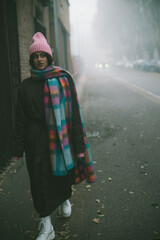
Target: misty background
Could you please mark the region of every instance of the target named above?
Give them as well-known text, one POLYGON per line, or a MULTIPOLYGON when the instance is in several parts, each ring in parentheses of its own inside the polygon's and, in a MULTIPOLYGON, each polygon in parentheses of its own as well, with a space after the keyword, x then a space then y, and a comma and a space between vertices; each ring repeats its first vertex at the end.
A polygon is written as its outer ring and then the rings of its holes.
POLYGON ((116 63, 117 61, 132 62, 139 59, 152 60, 156 60, 160 59, 160 1, 158 0, 114 0, 70 0, 70 13, 71 35, 71 50, 72 56, 80 60, 86 66, 92 66, 99 62, 116 63))

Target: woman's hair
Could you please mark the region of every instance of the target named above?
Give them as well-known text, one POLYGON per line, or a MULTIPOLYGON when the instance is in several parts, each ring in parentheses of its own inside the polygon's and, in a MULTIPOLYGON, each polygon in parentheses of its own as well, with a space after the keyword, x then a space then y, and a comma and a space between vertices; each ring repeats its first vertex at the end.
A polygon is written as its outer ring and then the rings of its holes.
MULTIPOLYGON (((53 57, 46 53, 47 61, 48 61, 48 65, 52 65, 51 64, 53 61, 53 57)), ((30 59, 29 63, 30 61, 30 66, 34 68, 34 63, 33 59, 34 53, 30 56, 30 59)))

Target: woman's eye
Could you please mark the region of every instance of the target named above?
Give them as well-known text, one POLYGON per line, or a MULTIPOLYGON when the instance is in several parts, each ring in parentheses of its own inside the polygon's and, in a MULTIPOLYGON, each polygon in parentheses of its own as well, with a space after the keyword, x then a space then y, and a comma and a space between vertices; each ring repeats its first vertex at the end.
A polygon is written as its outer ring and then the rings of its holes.
POLYGON ((42 53, 39 55, 35 55, 37 54, 33 55, 33 59, 38 59, 38 57, 45 58, 47 56, 46 53, 42 53))
POLYGON ((33 59, 37 59, 37 55, 33 55, 33 59))
POLYGON ((46 57, 46 55, 47 54, 43 53, 41 55, 42 58, 46 57))

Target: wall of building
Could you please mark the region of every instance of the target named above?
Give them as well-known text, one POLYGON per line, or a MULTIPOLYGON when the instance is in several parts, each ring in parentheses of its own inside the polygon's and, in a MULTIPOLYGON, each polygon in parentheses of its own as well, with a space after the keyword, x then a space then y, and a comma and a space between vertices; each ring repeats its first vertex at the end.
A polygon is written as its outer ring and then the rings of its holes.
POLYGON ((46 37, 48 42, 50 46, 52 45, 51 38, 50 29, 51 31, 50 26, 50 21, 49 8, 48 7, 44 7, 43 9, 44 21, 45 22, 43 22, 46 29, 46 37))
POLYGON ((58 24, 59 43, 60 65, 60 66, 65 68, 71 72, 72 72, 71 56, 70 51, 70 32, 69 13, 69 4, 68 0, 61 0, 57 1, 57 6, 58 24))
POLYGON ((33 12, 33 1, 31 0, 18 0, 17 3, 17 18, 18 24, 19 42, 20 60, 21 77, 21 81, 22 80, 30 75, 29 72, 30 67, 29 64, 29 58, 28 49, 32 41, 33 40, 31 40, 34 33, 34 29, 33 12))
POLYGON ((22 80, 30 76, 29 54, 28 52, 29 48, 29 47, 32 43, 32 38, 35 32, 35 24, 36 10, 36 6, 39 6, 38 7, 42 13, 42 17, 41 22, 44 26, 46 30, 46 36, 49 44, 53 46, 51 37, 50 30, 49 7, 44 7, 41 1, 39 0, 17 0, 17 14, 18 26, 19 40, 20 60, 21 76, 21 80, 22 80))
POLYGON ((70 32, 69 16, 69 4, 68 0, 61 0, 57 1, 57 9, 58 17, 63 26, 68 33, 70 32))

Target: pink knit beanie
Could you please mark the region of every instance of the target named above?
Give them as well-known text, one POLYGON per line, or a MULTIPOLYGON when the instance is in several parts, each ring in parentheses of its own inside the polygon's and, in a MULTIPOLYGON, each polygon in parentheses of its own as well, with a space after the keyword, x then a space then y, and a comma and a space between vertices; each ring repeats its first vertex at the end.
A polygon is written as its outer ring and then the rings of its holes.
POLYGON ((32 39, 33 39, 33 42, 29 49, 29 53, 30 57, 33 53, 40 51, 47 53, 51 56, 53 56, 51 50, 51 49, 47 42, 46 38, 44 36, 41 32, 36 32, 38 33, 35 33, 32 39))

